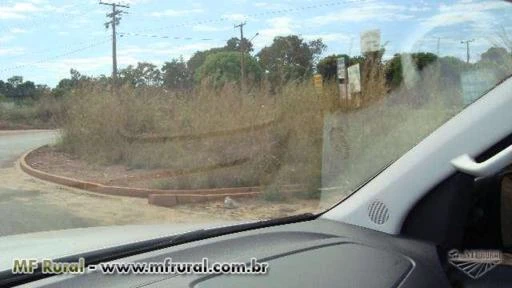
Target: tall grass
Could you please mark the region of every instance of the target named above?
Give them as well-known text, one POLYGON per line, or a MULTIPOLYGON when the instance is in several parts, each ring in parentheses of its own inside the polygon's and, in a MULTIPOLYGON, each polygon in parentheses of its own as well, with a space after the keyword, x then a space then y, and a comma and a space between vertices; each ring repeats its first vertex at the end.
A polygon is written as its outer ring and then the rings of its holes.
POLYGON ((343 186, 348 191, 409 149, 459 110, 459 86, 442 84, 438 66, 432 65, 421 71, 416 71, 418 81, 412 86, 403 85, 391 91, 386 87, 383 67, 378 67, 362 75, 363 93, 353 95, 353 101, 341 101, 336 83, 326 83, 322 90, 318 90, 310 82, 286 84, 274 94, 264 82, 242 95, 238 86, 230 85, 215 89, 205 83, 186 93, 151 87, 141 88, 121 87, 116 95, 112 95, 107 87, 92 83, 75 90, 68 99, 62 124, 63 132, 60 148, 90 162, 106 165, 122 164, 132 169, 198 170, 202 172, 189 176, 170 177, 156 181, 153 186, 158 188, 173 189, 263 185, 269 200, 281 199, 280 190, 281 184, 303 184, 310 188, 302 196, 317 197, 320 186, 343 186), (333 119, 340 135, 328 136, 327 123, 333 119), (338 148, 334 152, 326 142, 333 139, 338 148), (221 131, 221 136, 201 136, 221 131), (261 124, 271 121, 271 125, 261 128, 261 124))
POLYGON ((61 117, 63 112, 63 102, 49 95, 45 95, 39 99, 35 100, 26 101, 19 103, 12 102, 5 99, 2 102, 0 98, 0 121, 12 128, 56 128, 58 124, 62 121, 61 117))
MULTIPOLYGON (((74 91, 67 101, 66 116, 62 122, 63 133, 60 145, 62 149, 90 162, 106 165, 123 164, 133 169, 193 169, 218 165, 222 167, 231 163, 240 163, 234 177, 219 174, 205 182, 201 186, 244 185, 269 185, 273 183, 298 183, 309 182, 316 186, 320 181, 321 164, 323 115, 337 105, 334 85, 328 85, 322 94, 308 83, 288 84, 279 95, 272 95, 264 85, 254 88, 245 95, 240 94, 238 87, 227 85, 220 89, 211 89, 206 83, 185 96, 157 88, 144 88, 122 87, 114 97, 106 87, 95 84, 86 85, 74 91), (145 140, 137 141, 137 137, 148 139, 179 136, 179 140, 173 141, 145 140), (203 133, 229 131, 219 136, 200 137, 203 133), (239 129, 244 128, 243 132, 228 133, 239 129), (273 124, 261 128, 264 123, 273 124)), ((183 188, 183 180, 173 179, 154 184, 162 187, 183 188)), ((199 186, 192 182, 190 186, 199 186)))

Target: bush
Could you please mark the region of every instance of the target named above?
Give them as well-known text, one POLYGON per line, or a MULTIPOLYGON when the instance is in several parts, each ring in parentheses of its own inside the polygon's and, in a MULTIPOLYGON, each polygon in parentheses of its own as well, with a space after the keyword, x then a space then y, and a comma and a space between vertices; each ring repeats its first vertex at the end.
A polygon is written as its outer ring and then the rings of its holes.
POLYGON ((63 110, 63 102, 51 96, 47 95, 44 97, 39 98, 41 99, 15 103, 8 101, 0 102, 0 121, 4 121, 10 124, 14 128, 53 128, 57 127, 57 124, 62 116, 63 110))

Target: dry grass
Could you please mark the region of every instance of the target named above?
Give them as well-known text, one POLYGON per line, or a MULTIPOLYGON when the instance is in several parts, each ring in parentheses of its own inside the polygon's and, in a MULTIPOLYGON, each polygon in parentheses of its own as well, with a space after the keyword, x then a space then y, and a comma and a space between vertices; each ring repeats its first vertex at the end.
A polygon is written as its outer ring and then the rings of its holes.
POLYGON ((0 123, 3 123, 7 127, 22 129, 31 128, 55 128, 60 121, 60 115, 62 115, 63 102, 51 96, 45 96, 40 99, 17 104, 12 102, 0 101, 0 123))
POLYGON ((290 84, 278 95, 271 95, 264 86, 252 90, 246 95, 241 95, 236 87, 226 86, 219 90, 211 90, 205 84, 188 95, 180 95, 161 89, 135 89, 124 86, 116 96, 112 96, 107 88, 96 85, 85 86, 75 91, 68 100, 65 119, 62 123, 63 133, 60 148, 90 162, 104 165, 123 164, 135 169, 198 169, 218 165, 217 169, 185 178, 177 177, 155 181, 154 187, 171 189, 256 185, 270 185, 274 183, 305 183, 316 187, 320 182, 323 114, 335 108, 336 102, 332 92, 320 94, 308 84, 290 84), (124 136, 154 136, 199 135, 210 132, 235 130, 240 128, 250 128, 236 133, 225 133, 220 136, 189 139, 182 137, 176 141, 131 141, 124 136), (226 164, 240 162, 244 163, 230 169, 226 164), (262 123, 268 123, 274 121, 270 126, 260 127, 262 123))
POLYGON ((214 167, 210 170, 188 176, 172 177, 155 180, 152 186, 161 189, 207 188, 233 186, 265 186, 264 195, 267 200, 281 200, 280 184, 304 184, 310 188, 297 195, 303 197, 319 197, 318 188, 332 185, 343 186, 348 191, 409 149, 461 108, 457 105, 458 87, 451 89, 439 88, 438 68, 434 65, 429 69, 424 69, 413 87, 400 87, 393 91, 386 89, 382 66, 363 75, 363 92, 350 103, 340 102, 336 83, 327 83, 322 91, 316 90, 311 83, 291 83, 283 87, 278 94, 271 94, 264 84, 242 96, 236 86, 226 86, 220 89, 212 89, 205 84, 188 93, 176 93, 158 88, 139 88, 123 87, 116 96, 112 96, 108 88, 93 84, 76 89, 66 105, 66 117, 62 120, 63 135, 60 148, 90 162, 103 165, 122 164, 135 169, 196 169, 214 167), (332 159, 326 159, 330 152, 325 150, 325 120, 335 118, 342 132, 343 151, 332 159), (191 135, 258 126, 272 120, 276 121, 268 127, 214 137, 182 137, 174 141, 132 141, 126 135, 151 138, 191 135), (340 164, 331 182, 324 168, 326 162, 333 162, 341 155, 340 164))

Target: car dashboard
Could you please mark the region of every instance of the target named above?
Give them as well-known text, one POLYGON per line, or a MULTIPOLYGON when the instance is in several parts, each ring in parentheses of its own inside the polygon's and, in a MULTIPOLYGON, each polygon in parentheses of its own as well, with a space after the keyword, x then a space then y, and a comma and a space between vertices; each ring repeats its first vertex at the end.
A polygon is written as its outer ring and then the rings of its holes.
POLYGON ((251 230, 187 243, 116 260, 115 262, 161 262, 170 257, 173 262, 200 262, 206 257, 211 262, 248 262, 252 258, 268 263, 268 272, 263 275, 204 274, 200 275, 164 275, 160 274, 148 275, 104 275, 96 271, 78 275, 63 275, 46 278, 30 283, 30 287, 224 287, 388 287, 449 287, 449 283, 441 266, 436 248, 433 244, 394 236, 355 226, 322 219, 306 221, 251 230))

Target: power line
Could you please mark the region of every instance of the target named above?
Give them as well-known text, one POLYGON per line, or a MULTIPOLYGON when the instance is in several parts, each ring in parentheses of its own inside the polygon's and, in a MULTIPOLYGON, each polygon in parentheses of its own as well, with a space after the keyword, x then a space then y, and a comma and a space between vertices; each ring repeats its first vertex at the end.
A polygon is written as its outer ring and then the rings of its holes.
POLYGON ((98 42, 95 40, 100 40, 104 39, 105 36, 97 36, 91 38, 86 41, 82 41, 71 43, 60 45, 56 47, 49 47, 42 49, 25 53, 18 55, 9 56, 9 60, 35 55, 43 54, 50 51, 55 52, 57 49, 66 51, 71 49, 71 50, 76 47, 82 47, 82 45, 85 45, 90 43, 94 43, 98 42))
MULTIPOLYGON (((275 10, 271 10, 263 12, 252 13, 243 15, 245 19, 257 17, 274 15, 279 14, 298 12, 309 10, 336 6, 350 4, 359 4, 372 1, 373 0, 337 0, 339 1, 334 1, 323 3, 309 5, 292 8, 275 10)), ((165 26, 160 27, 156 28, 150 28, 138 30, 137 32, 146 32, 150 31, 184 27, 198 25, 229 21, 232 20, 228 17, 222 17, 218 18, 215 18, 204 20, 187 22, 183 23, 165 26)))
POLYGON ((5 72, 24 68, 28 67, 35 66, 38 64, 47 63, 60 58, 81 52, 101 45, 102 44, 106 43, 111 41, 109 36, 109 38, 107 39, 102 40, 104 41, 99 41, 88 45, 56 55, 49 57, 30 63, 23 64, 10 67, 6 68, 0 69, 0 72, 5 72))
MULTIPOLYGON (((195 38, 191 37, 173 36, 167 35, 147 34, 141 33, 121 32, 116 33, 121 37, 130 36, 139 37, 156 38, 163 39, 184 40, 205 41, 213 41, 217 39, 209 38, 195 38)), ((222 41, 228 41, 223 39, 222 39, 222 41)))

